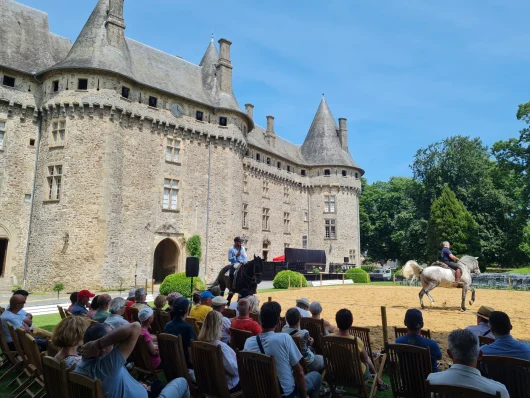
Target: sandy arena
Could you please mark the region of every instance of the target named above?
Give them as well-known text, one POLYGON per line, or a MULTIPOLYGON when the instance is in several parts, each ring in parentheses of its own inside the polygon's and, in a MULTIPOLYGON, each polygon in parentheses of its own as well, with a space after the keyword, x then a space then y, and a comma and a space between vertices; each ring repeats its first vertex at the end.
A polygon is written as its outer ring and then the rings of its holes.
MULTIPOLYGON (((371 343, 374 351, 379 351, 383 345, 380 306, 386 306, 389 330, 389 341, 394 341, 394 326, 402 326, 406 309, 411 308, 420 308, 418 296, 421 287, 356 285, 350 286, 316 287, 294 290, 263 293, 259 294, 260 303, 267 301, 269 297, 281 304, 283 316, 287 309, 295 305, 296 298, 306 297, 311 301, 319 301, 323 308, 323 318, 334 324, 335 312, 342 308, 349 308, 354 316, 354 325, 371 328, 371 343)), ((435 301, 434 307, 428 307, 423 311, 425 328, 431 330, 431 335, 440 345, 444 354, 447 348, 447 336, 452 330, 476 323, 476 317, 472 313, 483 304, 505 312, 510 316, 513 327, 512 333, 516 339, 530 341, 530 292, 495 290, 476 289, 476 300, 473 306, 469 306, 470 292, 466 302, 467 312, 460 312, 461 290, 439 288, 430 292, 435 301)), ((424 301, 427 305, 430 301, 425 297, 424 301)))

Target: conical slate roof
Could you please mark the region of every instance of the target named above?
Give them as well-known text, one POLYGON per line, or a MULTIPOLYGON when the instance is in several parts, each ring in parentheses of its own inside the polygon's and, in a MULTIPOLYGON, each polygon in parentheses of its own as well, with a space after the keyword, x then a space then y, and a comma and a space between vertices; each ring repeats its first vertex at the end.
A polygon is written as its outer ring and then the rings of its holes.
POLYGON ((204 89, 209 96, 213 99, 217 97, 217 78, 216 71, 217 65, 219 58, 219 54, 216 46, 212 38, 202 59, 200 63, 200 66, 202 70, 202 81, 204 89))
POLYGON ((308 163, 316 165, 343 166, 359 167, 354 161, 349 153, 343 150, 337 132, 338 126, 324 97, 321 101, 305 140, 301 148, 301 152, 303 157, 308 163))

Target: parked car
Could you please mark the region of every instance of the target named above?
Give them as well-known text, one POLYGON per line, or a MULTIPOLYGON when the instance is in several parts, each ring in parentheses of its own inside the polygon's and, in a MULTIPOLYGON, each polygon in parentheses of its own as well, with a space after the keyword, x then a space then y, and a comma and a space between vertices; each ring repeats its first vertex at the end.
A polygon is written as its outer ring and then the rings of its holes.
POLYGON ((390 268, 385 267, 376 269, 369 273, 371 281, 391 281, 392 277, 392 272, 390 268))

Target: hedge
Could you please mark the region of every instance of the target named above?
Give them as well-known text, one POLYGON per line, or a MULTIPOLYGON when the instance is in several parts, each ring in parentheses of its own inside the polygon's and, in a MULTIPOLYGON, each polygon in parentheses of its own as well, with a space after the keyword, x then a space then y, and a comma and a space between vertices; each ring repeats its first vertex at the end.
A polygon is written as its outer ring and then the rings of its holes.
POLYGON ((350 279, 354 281, 354 283, 368 283, 371 281, 367 272, 360 268, 352 268, 348 270, 347 270, 345 274, 345 279, 350 279))
MULTIPOLYGON (((186 277, 185 272, 168 275, 161 284, 159 290, 161 295, 167 295, 176 291, 186 297, 191 297, 190 287, 191 283, 191 278, 186 277)), ((198 281, 200 290, 205 290, 205 285, 204 281, 200 278, 197 277, 193 279, 193 290, 195 290, 198 281)))
POLYGON ((276 289, 287 289, 289 286, 289 276, 290 278, 290 283, 292 287, 299 287, 300 283, 300 276, 302 276, 302 287, 307 287, 307 281, 305 277, 300 273, 288 270, 285 270, 278 273, 275 277, 273 283, 273 287, 276 289))

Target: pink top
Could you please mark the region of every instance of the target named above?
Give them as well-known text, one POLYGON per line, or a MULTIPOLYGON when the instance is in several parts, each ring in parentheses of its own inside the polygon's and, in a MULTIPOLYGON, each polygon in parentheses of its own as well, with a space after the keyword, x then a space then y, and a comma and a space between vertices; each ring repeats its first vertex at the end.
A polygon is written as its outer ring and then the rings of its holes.
MULTIPOLYGON (((155 356, 151 356, 152 363, 153 369, 158 369, 161 363, 161 359, 159 355, 157 353, 155 356)), ((151 342, 152 342, 152 337, 148 330, 142 329, 141 328, 140 332, 144 337, 146 343, 151 342)))

